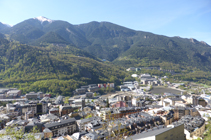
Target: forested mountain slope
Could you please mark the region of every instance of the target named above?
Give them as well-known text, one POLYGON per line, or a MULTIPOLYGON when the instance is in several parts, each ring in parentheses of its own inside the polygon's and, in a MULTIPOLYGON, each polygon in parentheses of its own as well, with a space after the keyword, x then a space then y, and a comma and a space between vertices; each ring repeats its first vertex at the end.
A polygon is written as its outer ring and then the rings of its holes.
POLYGON ((111 23, 107 22, 93 22, 82 24, 77 25, 73 25, 65 21, 57 20, 50 20, 43 17, 39 17, 26 20, 12 27, 1 30, 0 32, 6 35, 9 40, 18 41, 25 44, 45 47, 51 44, 59 46, 72 45, 84 50, 93 55, 99 58, 108 60, 112 62, 117 65, 125 67, 136 66, 162 66, 164 62, 167 65, 172 65, 170 64, 178 65, 184 68, 187 66, 195 67, 202 70, 211 70, 211 65, 209 65, 211 62, 211 47, 204 42, 200 42, 194 39, 189 39, 177 37, 169 37, 161 35, 157 35, 149 32, 137 31, 111 23))
POLYGON ((84 51, 69 45, 63 47, 59 46, 51 45, 44 47, 37 47, 10 42, 5 39, 0 39, 0 80, 0 86, 3 87, 9 86, 10 87, 19 87, 23 92, 36 91, 50 92, 54 93, 65 94, 70 95, 74 89, 82 85, 93 83, 98 83, 111 82, 120 83, 127 75, 124 70, 109 63, 104 63, 100 61, 95 57, 84 51))

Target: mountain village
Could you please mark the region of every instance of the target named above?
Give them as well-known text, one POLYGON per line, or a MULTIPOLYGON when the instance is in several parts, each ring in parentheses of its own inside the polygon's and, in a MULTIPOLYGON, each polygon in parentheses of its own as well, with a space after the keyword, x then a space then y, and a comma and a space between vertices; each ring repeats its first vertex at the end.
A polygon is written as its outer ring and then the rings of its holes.
POLYGON ((119 0, 103 1, 95 0, 89 1, 85 0, 81 1, 69 0, 58 1, 38 0, 33 1, 25 0, 0 0, 0 126, 0 140, 211 140, 211 27, 211 0, 174 0, 148 1, 141 0, 125 1, 119 0))
POLYGON ((19 139, 10 133, 14 131, 19 132, 26 137, 33 134, 35 140, 51 139, 52 140, 102 140, 106 139, 113 140, 119 139, 136 140, 144 140, 148 139, 155 140, 178 140, 190 140, 199 138, 203 138, 206 131, 205 126, 211 115, 211 96, 205 93, 210 93, 210 89, 203 86, 181 83, 171 83, 167 81, 167 76, 161 77, 144 74, 139 75, 135 74, 137 81, 127 81, 120 85, 114 85, 114 83, 102 83, 86 85, 82 86, 74 91, 74 96, 69 98, 63 96, 51 97, 51 94, 40 92, 32 92, 22 95, 20 90, 13 88, 4 88, 0 89, 0 101, 2 105, 0 108, 1 113, 0 118, 0 129, 1 139, 19 139), (199 90, 196 92, 191 92, 185 89, 180 89, 181 86, 199 90), (107 90, 112 92, 106 94, 100 94, 99 90, 107 90), (164 88, 163 93, 156 93, 156 88, 164 88), (169 92, 165 92, 165 89, 171 90, 178 93, 169 92), (115 86, 119 86, 119 90, 114 90, 115 86))

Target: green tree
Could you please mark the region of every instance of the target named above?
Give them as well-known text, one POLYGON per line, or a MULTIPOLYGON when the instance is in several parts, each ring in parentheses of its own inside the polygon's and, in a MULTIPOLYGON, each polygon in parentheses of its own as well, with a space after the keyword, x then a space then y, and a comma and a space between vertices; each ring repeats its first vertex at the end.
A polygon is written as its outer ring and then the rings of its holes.
POLYGON ((70 97, 68 95, 66 98, 65 96, 64 102, 65 104, 69 104, 69 99, 70 97))
POLYGON ((34 126, 30 133, 27 134, 27 138, 30 140, 36 140, 35 137, 35 133, 39 133, 39 131, 37 127, 38 126, 34 126))
POLYGON ((107 97, 106 106, 107 107, 109 107, 109 99, 107 97))
POLYGON ((96 91, 94 94, 94 97, 98 96, 97 95, 96 91))
POLYGON ((9 135, 12 139, 20 139, 24 138, 24 135, 23 128, 21 128, 17 130, 16 131, 15 127, 11 127, 9 126, 7 127, 6 128, 6 133, 5 134, 1 134, 1 137, 9 135))
POLYGON ((1 134, 0 136, 1 138, 5 136, 9 136, 13 139, 18 140, 27 139, 31 140, 35 140, 35 133, 38 133, 39 131, 37 127, 38 126, 33 127, 32 131, 28 133, 26 133, 28 134, 24 136, 24 134, 23 127, 19 128, 21 127, 15 127, 17 126, 12 127, 8 126, 7 128, 6 126, 6 132, 5 134, 1 134), (16 129, 17 128, 19 129, 16 129))
POLYGON ((109 85, 106 89, 107 92, 110 92, 110 88, 109 85))
POLYGON ((91 118, 92 116, 93 115, 89 115, 84 118, 88 119, 86 118, 91 118))
POLYGON ((153 88, 152 84, 150 87, 150 90, 154 89, 153 88))

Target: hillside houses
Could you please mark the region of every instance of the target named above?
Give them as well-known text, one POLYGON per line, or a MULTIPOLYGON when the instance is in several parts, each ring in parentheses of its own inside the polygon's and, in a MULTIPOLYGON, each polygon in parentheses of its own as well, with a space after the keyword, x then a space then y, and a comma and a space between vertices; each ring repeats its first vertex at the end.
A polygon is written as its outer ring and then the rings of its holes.
MULTIPOLYGON (((146 90, 139 92, 143 86, 137 81, 126 81, 119 87, 122 89, 129 89, 129 91, 120 91, 107 95, 102 95, 95 93, 94 89, 98 90, 108 88, 113 88, 113 83, 101 84, 93 84, 81 87, 75 91, 76 95, 68 99, 63 96, 58 96, 54 98, 44 96, 46 95, 42 93, 29 92, 24 101, 7 104, 5 109, 3 106, 0 111, 3 115, 0 115, 0 131, 4 131, 6 126, 11 126, 12 127, 16 125, 26 128, 24 132, 27 133, 36 126, 38 127, 43 138, 64 139, 82 140, 103 139, 113 138, 114 140, 120 137, 120 132, 127 131, 127 133, 122 133, 121 138, 129 139, 130 138, 138 139, 142 140, 150 138, 155 139, 163 138, 170 139, 179 138, 181 139, 190 138, 202 137, 203 133, 205 130, 205 120, 203 119, 209 111, 211 103, 207 95, 180 95, 167 92, 160 94, 155 94, 151 93, 146 90), (174 131, 178 131, 175 135, 174 131), (93 92, 88 90, 93 89, 93 92)), ((144 74, 140 77, 147 79, 159 80, 148 74, 144 74)), ((5 94, 9 91, 1 90, 5 94)), ((159 84, 153 83, 153 87, 159 84)), ((148 87, 151 83, 146 83, 148 87)))

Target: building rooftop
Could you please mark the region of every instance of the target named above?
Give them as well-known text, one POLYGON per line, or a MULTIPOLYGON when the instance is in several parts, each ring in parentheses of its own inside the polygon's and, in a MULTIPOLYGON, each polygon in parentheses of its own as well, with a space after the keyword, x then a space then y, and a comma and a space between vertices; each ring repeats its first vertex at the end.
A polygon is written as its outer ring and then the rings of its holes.
POLYGON ((179 121, 172 123, 175 124, 184 124, 184 128, 190 132, 191 132, 200 127, 205 123, 205 120, 199 116, 195 117, 189 116, 191 115, 185 115, 187 116, 183 116, 179 121))
POLYGON ((95 133, 97 132, 94 132, 90 133, 84 135, 90 139, 90 140, 94 140, 103 138, 105 136, 95 133))
POLYGON ((45 133, 46 133, 53 132, 47 128, 46 128, 42 131, 45 133))
POLYGON ((8 94, 15 94, 21 91, 19 90, 11 90, 6 93, 8 94))
POLYGON ((48 128, 55 126, 62 125, 72 122, 75 122, 77 120, 74 118, 69 118, 69 119, 57 121, 58 122, 52 122, 44 124, 45 127, 48 128))
POLYGON ((165 127, 163 128, 159 128, 159 129, 155 127, 152 129, 150 129, 146 131, 144 131, 141 133, 128 137, 126 140, 132 140, 130 139, 135 140, 140 140, 142 138, 146 138, 151 136, 155 136, 168 131, 174 128, 175 127, 178 127, 179 126, 184 124, 181 124, 176 126, 172 127, 174 126, 165 127))
POLYGON ((63 102, 63 98, 65 97, 61 96, 58 96, 55 101, 54 103, 58 105, 58 104, 62 104, 63 102))
POLYGON ((170 100, 175 101, 183 101, 184 103, 184 100, 180 98, 169 98, 170 100))

